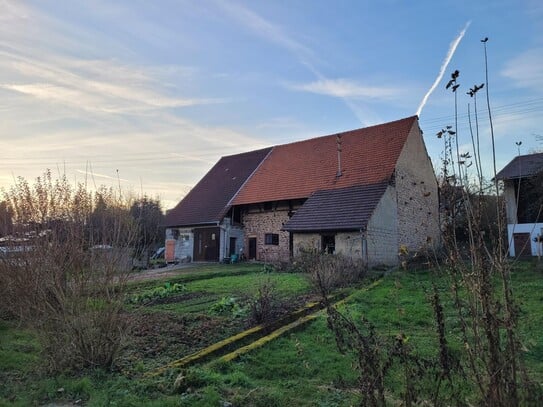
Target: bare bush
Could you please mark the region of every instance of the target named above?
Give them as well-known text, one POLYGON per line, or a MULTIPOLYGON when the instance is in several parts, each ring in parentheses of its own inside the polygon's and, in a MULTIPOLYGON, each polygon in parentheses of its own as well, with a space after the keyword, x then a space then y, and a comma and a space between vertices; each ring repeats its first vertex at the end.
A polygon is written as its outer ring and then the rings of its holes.
POLYGON ((50 369, 55 370, 93 366, 111 367, 121 344, 126 325, 121 315, 126 278, 131 266, 130 249, 135 229, 125 202, 111 190, 103 188, 93 194, 82 185, 73 186, 63 177, 53 180, 49 171, 31 185, 20 177, 14 186, 4 193, 4 199, 13 214, 13 233, 6 241, 6 251, 0 258, 0 283, 3 299, 2 303, 3 311, 36 329, 50 369))
POLYGON ((272 319, 274 306, 275 304, 277 291, 274 283, 268 276, 259 282, 256 288, 256 291, 250 305, 251 317, 254 322, 259 324, 268 322, 272 319))
MULTIPOLYGON (((493 197, 485 196, 479 147, 479 135, 477 113, 475 109, 475 132, 471 131, 473 154, 466 153, 454 155, 450 148, 443 161, 442 191, 456 191, 447 202, 449 210, 456 209, 455 214, 449 212, 444 226, 443 237, 446 256, 444 261, 436 261, 436 266, 449 275, 454 308, 459 324, 463 346, 462 362, 465 370, 475 385, 477 401, 483 405, 502 406, 515 406, 529 403, 534 395, 533 387, 523 365, 519 329, 519 306, 515 298, 511 281, 512 264, 507 258, 507 243, 504 237, 505 226, 504 204, 496 175, 495 141, 493 132, 490 106, 488 100, 488 75, 486 75, 486 93, 493 151, 492 163, 494 168, 493 197), (470 178, 470 166, 474 161, 477 173, 470 178), (458 173, 454 168, 454 159, 458 165, 458 173), (491 224, 486 223, 492 218, 491 224)), ((439 311, 443 308, 436 290, 433 305, 440 333, 440 344, 446 343, 444 323, 439 311)), ((458 140, 457 131, 442 132, 437 133, 437 137, 445 136, 445 146, 450 145, 450 136, 458 140)), ((455 70, 448 86, 454 82, 453 93, 458 87, 459 70, 455 70)), ((471 89, 468 93, 473 98, 485 86, 482 84, 471 89)), ((483 41, 485 48, 485 63, 487 37, 483 41)), ((446 361, 446 355, 442 352, 442 359, 446 361)))
POLYGON ((313 285, 321 294, 326 295, 330 294, 334 289, 347 286, 356 282, 366 275, 367 269, 362 261, 349 258, 340 254, 331 255, 327 254, 312 253, 312 255, 304 254, 300 261, 303 265, 303 270, 309 273, 310 278, 313 285))

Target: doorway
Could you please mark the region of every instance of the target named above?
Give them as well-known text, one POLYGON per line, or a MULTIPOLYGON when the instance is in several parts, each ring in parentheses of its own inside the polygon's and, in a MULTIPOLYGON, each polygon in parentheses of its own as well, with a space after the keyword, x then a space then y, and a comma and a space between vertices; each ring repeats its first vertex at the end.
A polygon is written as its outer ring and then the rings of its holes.
POLYGON ((321 245, 322 243, 321 249, 323 253, 328 254, 334 254, 335 250, 335 235, 322 235, 321 240, 321 245))
POLYGON ((257 246, 256 241, 256 237, 253 237, 249 238, 249 248, 248 259, 251 260, 256 260, 256 250, 257 246))
POLYGON ((515 253, 515 257, 526 257, 531 256, 531 250, 530 233, 514 233, 513 238, 515 253))
POLYGON ((236 254, 236 238, 234 237, 230 237, 229 242, 229 256, 232 257, 232 255, 236 254))
POLYGON ((193 257, 194 261, 219 261, 219 252, 220 230, 219 228, 214 227, 212 228, 208 228, 194 229, 194 255, 193 257))

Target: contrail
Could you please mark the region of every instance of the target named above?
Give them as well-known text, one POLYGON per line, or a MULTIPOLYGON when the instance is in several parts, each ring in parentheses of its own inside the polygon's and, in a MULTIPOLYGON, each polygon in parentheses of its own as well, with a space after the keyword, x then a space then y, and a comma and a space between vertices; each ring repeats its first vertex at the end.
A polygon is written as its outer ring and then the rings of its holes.
POLYGON ((450 61, 455 53, 456 49, 466 32, 472 21, 468 21, 463 29, 455 40, 451 43, 447 54, 442 64, 438 75, 431 87, 425 95, 422 100, 417 110, 416 115, 419 116, 429 97, 438 85, 441 80, 450 61))

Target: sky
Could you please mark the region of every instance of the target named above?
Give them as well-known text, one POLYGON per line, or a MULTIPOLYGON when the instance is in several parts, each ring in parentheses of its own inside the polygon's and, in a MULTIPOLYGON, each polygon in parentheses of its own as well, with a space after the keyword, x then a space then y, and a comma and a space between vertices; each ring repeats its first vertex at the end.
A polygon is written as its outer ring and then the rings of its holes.
MULTIPOLYGON (((454 97, 445 87, 452 72, 458 68, 458 141, 462 152, 473 151, 468 124, 468 103, 474 124, 474 99, 465 94, 471 87, 486 82, 483 38, 488 37, 488 88, 494 127, 498 171, 518 153, 518 141, 522 155, 543 149, 543 1, 501 1, 301 0, 247 1, 193 0, 121 1, 0 0, 0 188, 8 188, 19 175, 31 181, 48 169, 90 186, 121 186, 137 196, 143 194, 160 198, 165 209, 173 207, 222 156, 368 126, 418 114, 428 152, 438 172, 444 142, 435 134, 447 125, 455 126, 454 97)), ((485 89, 477 94, 478 119, 485 174, 492 177, 491 148, 485 89)))

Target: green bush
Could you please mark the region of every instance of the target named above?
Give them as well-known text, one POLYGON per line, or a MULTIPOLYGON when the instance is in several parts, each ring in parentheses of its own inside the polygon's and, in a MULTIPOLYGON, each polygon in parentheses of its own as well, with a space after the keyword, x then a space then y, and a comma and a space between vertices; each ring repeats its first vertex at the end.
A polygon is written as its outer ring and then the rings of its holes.
POLYGON ((231 315, 234 317, 240 317, 245 316, 247 312, 246 308, 242 307, 237 301, 236 297, 223 297, 217 302, 211 306, 210 311, 212 314, 219 315, 231 315))
POLYGON ((128 298, 128 303, 135 304, 145 304, 150 303, 158 299, 162 299, 174 294, 186 291, 186 286, 182 284, 178 283, 174 283, 166 282, 165 284, 143 292, 138 294, 133 295, 128 298))

